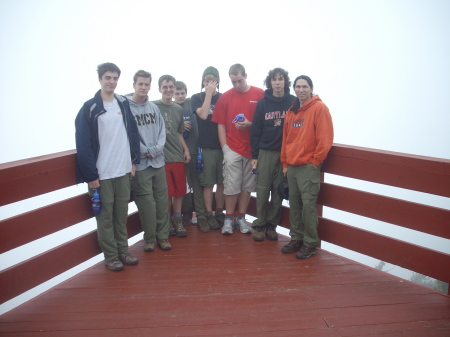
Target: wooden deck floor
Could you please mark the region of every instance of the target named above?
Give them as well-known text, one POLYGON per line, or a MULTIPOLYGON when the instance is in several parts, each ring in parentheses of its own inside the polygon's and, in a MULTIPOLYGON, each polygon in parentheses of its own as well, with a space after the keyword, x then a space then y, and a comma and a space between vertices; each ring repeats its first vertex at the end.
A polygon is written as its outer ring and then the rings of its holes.
POLYGON ((139 258, 139 264, 118 273, 108 272, 101 263, 94 266, 47 292, 0 317, 0 336, 7 336, 198 336, 450 336, 450 298, 409 282, 324 251, 307 260, 296 260, 295 254, 285 255, 279 251, 289 239, 282 236, 278 242, 254 242, 250 236, 238 232, 228 237, 221 235, 219 230, 201 234, 196 227, 188 226, 188 238, 170 238, 173 248, 170 252, 157 251, 144 254, 142 240, 129 250, 139 258))

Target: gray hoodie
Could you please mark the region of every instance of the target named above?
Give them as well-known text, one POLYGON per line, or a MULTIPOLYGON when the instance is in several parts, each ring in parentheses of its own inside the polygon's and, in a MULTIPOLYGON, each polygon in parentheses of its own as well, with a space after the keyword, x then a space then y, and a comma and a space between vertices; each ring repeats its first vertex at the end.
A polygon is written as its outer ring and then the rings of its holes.
POLYGON ((137 165, 137 171, 143 170, 150 166, 157 168, 163 167, 165 165, 164 152, 164 147, 166 140, 166 134, 164 121, 157 106, 146 98, 145 102, 142 104, 137 103, 131 99, 134 94, 125 95, 129 101, 131 110, 136 122, 139 134, 140 142, 140 164, 137 165), (148 158, 146 154, 150 154, 153 158, 148 158))

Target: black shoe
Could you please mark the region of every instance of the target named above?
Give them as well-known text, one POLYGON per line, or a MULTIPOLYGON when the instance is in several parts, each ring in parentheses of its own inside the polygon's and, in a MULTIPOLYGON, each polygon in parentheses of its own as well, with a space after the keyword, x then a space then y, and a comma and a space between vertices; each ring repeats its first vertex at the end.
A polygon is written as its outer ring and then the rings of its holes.
POLYGON ((297 252, 296 257, 299 259, 306 259, 317 253, 317 249, 314 247, 308 247, 304 245, 303 245, 299 251, 297 252))
POLYGON ((254 241, 264 241, 265 235, 265 226, 253 226, 253 228, 252 237, 254 241))
POLYGON ((216 221, 218 222, 221 227, 223 226, 225 219, 225 214, 221 213, 217 214, 215 216, 216 221))
POLYGON ((303 244, 303 241, 301 240, 291 240, 289 243, 282 247, 282 253, 288 254, 300 250, 303 244))
POLYGON ((276 226, 269 223, 266 223, 266 229, 265 236, 270 240, 274 241, 278 240, 278 234, 276 231, 276 226))
POLYGON ((217 230, 221 228, 221 226, 217 221, 214 215, 212 214, 208 214, 207 217, 207 222, 211 230, 217 230))

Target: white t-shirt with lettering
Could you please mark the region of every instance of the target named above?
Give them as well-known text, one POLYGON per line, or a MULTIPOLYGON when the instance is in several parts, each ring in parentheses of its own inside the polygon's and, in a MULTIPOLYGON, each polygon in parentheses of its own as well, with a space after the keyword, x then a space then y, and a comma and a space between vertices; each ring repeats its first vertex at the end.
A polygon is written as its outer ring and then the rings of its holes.
POLYGON ((130 146, 121 110, 116 99, 111 102, 103 102, 106 112, 98 117, 98 123, 100 150, 98 158, 96 163, 100 180, 110 179, 124 176, 126 174, 131 172, 132 164, 130 154, 130 146))

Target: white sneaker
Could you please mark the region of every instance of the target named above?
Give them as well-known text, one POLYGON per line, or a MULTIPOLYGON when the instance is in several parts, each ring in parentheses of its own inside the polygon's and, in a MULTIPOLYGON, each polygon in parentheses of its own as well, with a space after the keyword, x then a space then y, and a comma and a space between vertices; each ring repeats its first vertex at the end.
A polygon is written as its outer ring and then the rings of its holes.
POLYGON ((237 226, 240 230, 240 232, 244 234, 248 234, 251 233, 251 228, 247 222, 246 222, 245 218, 241 218, 243 219, 237 219, 237 226))
POLYGON ((226 218, 223 225, 221 233, 225 235, 229 235, 233 234, 233 220, 228 218, 226 218))

